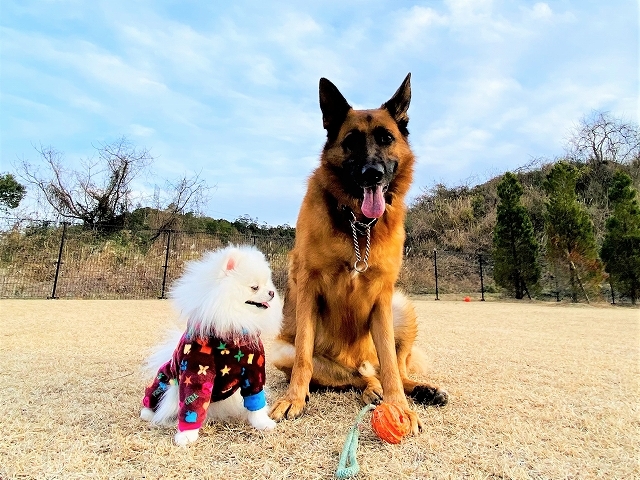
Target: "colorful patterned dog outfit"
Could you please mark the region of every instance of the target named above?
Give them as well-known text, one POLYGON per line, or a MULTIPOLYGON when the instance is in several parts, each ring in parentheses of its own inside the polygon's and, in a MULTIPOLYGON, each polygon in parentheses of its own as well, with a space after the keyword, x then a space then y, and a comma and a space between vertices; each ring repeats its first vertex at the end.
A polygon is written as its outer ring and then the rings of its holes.
POLYGON ((205 338, 191 338, 185 332, 176 348, 171 359, 160 368, 154 381, 145 391, 143 405, 155 411, 162 396, 169 386, 177 381, 179 386, 178 431, 199 429, 206 418, 206 413, 210 403, 226 399, 239 389, 244 400, 244 405, 247 410, 254 411, 262 408, 267 404, 263 388, 265 381, 265 358, 263 345, 258 337, 243 336, 231 339, 224 339, 213 336, 205 338))

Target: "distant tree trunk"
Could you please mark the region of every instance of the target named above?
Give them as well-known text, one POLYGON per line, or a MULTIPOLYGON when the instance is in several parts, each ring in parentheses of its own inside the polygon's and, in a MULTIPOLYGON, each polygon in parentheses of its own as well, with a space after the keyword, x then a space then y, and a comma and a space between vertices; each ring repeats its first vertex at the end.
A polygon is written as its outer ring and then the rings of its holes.
POLYGON ((518 270, 516 270, 515 275, 516 276, 514 286, 515 284, 515 298, 518 299, 522 299, 524 298, 523 285, 523 281, 520 275, 518 270))
POLYGON ((575 268, 573 264, 573 262, 569 262, 570 277, 570 281, 571 293, 572 303, 576 303, 578 302, 578 298, 576 285, 575 272, 575 268))
MULTIPOLYGON (((577 271, 576 267, 573 261, 569 259, 569 264, 571 275, 572 299, 573 303, 577 303, 577 290, 575 287, 575 281, 577 281, 583 293, 588 304, 590 304, 590 300, 581 278, 577 271)), ((567 252, 567 256, 569 255, 567 252)))
POLYGON ((513 281, 515 296, 516 299, 523 299, 522 290, 520 284, 520 275, 518 265, 518 258, 517 254, 516 247, 515 235, 512 228, 510 228, 509 234, 511 246, 511 250, 513 270, 513 281))

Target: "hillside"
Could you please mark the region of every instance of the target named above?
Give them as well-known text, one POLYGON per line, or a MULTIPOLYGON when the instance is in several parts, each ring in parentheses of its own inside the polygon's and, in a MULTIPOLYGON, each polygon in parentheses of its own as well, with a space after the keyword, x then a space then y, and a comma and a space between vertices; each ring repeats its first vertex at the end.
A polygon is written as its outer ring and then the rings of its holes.
MULTIPOLYGON (((499 175, 484 183, 472 187, 466 186, 448 187, 438 184, 428 189, 410 205, 407 217, 407 235, 411 240, 413 248, 419 248, 426 252, 434 249, 458 252, 491 252, 498 201, 497 186, 501 179, 499 175)), ((612 162, 569 162, 579 169, 580 174, 576 191, 579 201, 585 205, 592 219, 598 245, 602 242, 609 212, 607 194, 613 174, 620 169, 631 175, 635 189, 640 191, 640 157, 627 164, 620 164, 612 162)), ((544 216, 546 196, 543 186, 544 179, 555 162, 546 162, 538 160, 514 171, 525 190, 521 200, 529 212, 539 243, 544 246, 544 216)))

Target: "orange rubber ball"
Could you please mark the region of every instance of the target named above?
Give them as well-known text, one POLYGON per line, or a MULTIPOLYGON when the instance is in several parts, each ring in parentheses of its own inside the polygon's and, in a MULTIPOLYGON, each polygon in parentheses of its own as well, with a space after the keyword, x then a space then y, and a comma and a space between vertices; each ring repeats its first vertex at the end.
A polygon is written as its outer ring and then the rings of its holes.
POLYGON ((395 404, 383 402, 373 410, 371 418, 371 424, 372 428, 378 437, 382 440, 392 444, 397 444, 409 433, 411 428, 409 419, 402 408, 395 404))

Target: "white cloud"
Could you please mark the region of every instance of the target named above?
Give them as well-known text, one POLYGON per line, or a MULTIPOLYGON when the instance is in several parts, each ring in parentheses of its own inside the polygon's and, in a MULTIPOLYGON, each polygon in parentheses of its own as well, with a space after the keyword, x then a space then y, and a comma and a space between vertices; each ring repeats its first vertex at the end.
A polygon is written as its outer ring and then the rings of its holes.
POLYGON ((136 124, 131 124, 129 128, 131 135, 138 137, 149 137, 155 134, 155 129, 136 124))
POLYGON ((552 17, 553 13, 549 5, 545 3, 539 2, 534 5, 531 12, 531 16, 536 19, 548 19, 552 17))
POLYGON ((525 14, 525 18, 532 20, 535 22, 543 21, 550 22, 574 22, 576 18, 575 14, 570 11, 567 11, 563 13, 559 13, 555 11, 545 2, 539 2, 534 4, 532 8, 521 7, 525 14))
POLYGON ((433 9, 428 7, 414 6, 404 13, 399 19, 395 30, 396 34, 395 41, 398 43, 397 47, 400 47, 415 43, 417 39, 423 38, 427 35, 434 35, 431 31, 431 27, 437 27, 446 25, 450 22, 447 18, 439 14, 433 9))
POLYGON ((2 161, 31 153, 31 143, 42 141, 69 153, 68 159, 86 157, 95 141, 109 141, 127 133, 157 156, 155 172, 161 178, 202 171, 210 185, 218 185, 211 207, 230 215, 246 213, 267 221, 294 221, 305 184, 324 141, 317 87, 321 75, 332 80, 355 107, 373 108, 389 98, 409 70, 412 74, 411 139, 419 160, 414 191, 439 179, 450 183, 498 168, 513 168, 533 156, 561 154, 566 129, 590 109, 605 109, 621 115, 633 115, 637 108, 637 41, 637 8, 624 3, 543 2, 519 4, 481 0, 452 0, 440 3, 342 2, 327 4, 237 2, 212 5, 202 1, 183 4, 113 1, 67 3, 9 4, 0 32, 3 68, 1 125, 2 161))

